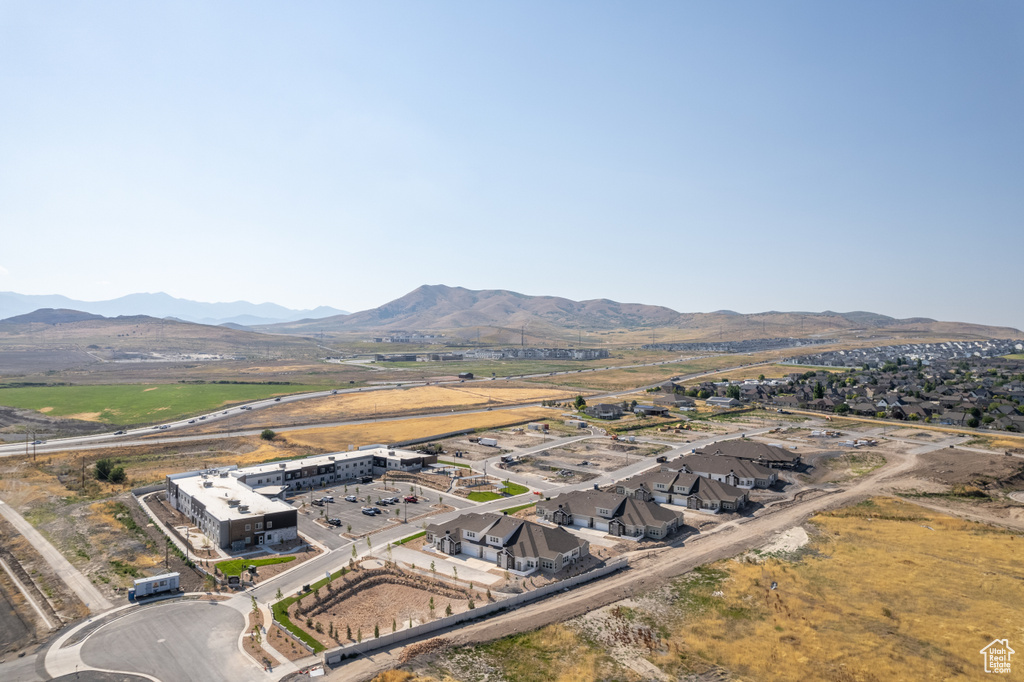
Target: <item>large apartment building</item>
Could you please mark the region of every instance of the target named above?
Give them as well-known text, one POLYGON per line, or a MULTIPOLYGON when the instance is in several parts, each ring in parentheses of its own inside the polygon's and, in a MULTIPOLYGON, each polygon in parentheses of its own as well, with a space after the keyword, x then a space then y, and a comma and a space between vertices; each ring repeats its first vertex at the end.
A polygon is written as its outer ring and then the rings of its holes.
POLYGON ((423 465, 436 463, 436 457, 380 445, 362 449, 240 468, 233 466, 168 475, 165 484, 168 503, 185 516, 219 547, 238 551, 252 545, 270 545, 297 538, 297 511, 283 499, 286 493, 310 490, 361 481, 391 471, 418 471, 423 465))

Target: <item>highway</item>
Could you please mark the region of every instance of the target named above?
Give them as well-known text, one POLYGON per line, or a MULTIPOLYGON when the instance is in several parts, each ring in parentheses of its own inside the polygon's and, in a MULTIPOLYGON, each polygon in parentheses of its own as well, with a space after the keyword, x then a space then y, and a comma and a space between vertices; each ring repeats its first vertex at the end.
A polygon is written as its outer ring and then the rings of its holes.
MULTIPOLYGON (((668 361, 548 373, 516 375, 494 379, 488 378, 439 382, 400 382, 379 386, 325 390, 260 400, 227 409, 144 427, 115 432, 55 439, 37 444, 29 444, 35 454, 107 448, 113 445, 126 446, 211 440, 233 437, 258 435, 263 429, 248 429, 207 434, 186 433, 190 428, 225 420, 244 411, 269 409, 276 405, 349 393, 390 390, 415 386, 475 383, 488 383, 492 381, 507 381, 591 372, 608 371, 666 365, 706 358, 712 356, 694 356, 668 361)), ((450 410, 430 413, 394 417, 352 420, 296 426, 277 429, 282 433, 300 430, 420 418, 453 414, 450 410)), ((774 360, 769 362, 744 364, 712 371, 680 376, 679 380, 686 381, 746 367, 773 364, 774 360)), ((627 390, 590 396, 590 400, 609 400, 664 383, 663 379, 655 384, 631 388, 627 390)), ((26 442, 0 445, 0 457, 26 455, 26 442)), ((473 414, 482 412, 537 407, 539 403, 459 411, 454 414, 473 414)), ((266 427, 274 428, 271 418, 266 427)))

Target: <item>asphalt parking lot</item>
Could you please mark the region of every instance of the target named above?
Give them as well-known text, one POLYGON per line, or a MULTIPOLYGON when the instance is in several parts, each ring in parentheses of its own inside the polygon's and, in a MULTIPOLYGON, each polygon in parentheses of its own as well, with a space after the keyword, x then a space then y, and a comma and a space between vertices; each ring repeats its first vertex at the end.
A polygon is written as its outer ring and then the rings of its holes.
POLYGON ((383 483, 375 481, 369 484, 349 485, 348 492, 341 486, 313 491, 312 497, 308 492, 292 498, 290 502, 297 508, 305 504, 307 510, 312 509, 310 514, 299 513, 299 532, 313 538, 330 549, 336 549, 350 543, 348 539, 340 537, 351 526, 352 534, 361 534, 394 524, 389 518, 403 518, 416 516, 425 512, 443 496, 445 503, 458 508, 466 508, 474 506, 471 502, 457 497, 441 494, 433 490, 423 489, 424 496, 417 503, 385 505, 378 502, 382 498, 397 496, 401 498, 408 494, 408 484, 400 484, 397 492, 386 490, 383 483), (341 527, 326 528, 313 521, 321 516, 322 511, 324 518, 337 518, 341 520, 341 527), (320 506, 310 506, 310 501, 320 499, 326 495, 334 496, 335 502, 320 506), (371 516, 363 514, 361 510, 367 506, 375 506, 381 510, 382 514, 371 516), (360 502, 349 502, 344 499, 349 494, 357 496, 360 502))

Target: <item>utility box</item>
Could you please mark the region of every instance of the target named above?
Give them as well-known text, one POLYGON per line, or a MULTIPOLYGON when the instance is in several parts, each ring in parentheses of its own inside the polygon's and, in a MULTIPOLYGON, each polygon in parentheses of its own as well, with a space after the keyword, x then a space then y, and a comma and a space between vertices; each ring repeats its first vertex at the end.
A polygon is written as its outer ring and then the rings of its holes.
POLYGON ((179 583, 180 573, 174 572, 155 576, 147 578, 134 579, 134 589, 129 591, 129 599, 132 600, 164 593, 170 593, 179 591, 180 587, 179 583))

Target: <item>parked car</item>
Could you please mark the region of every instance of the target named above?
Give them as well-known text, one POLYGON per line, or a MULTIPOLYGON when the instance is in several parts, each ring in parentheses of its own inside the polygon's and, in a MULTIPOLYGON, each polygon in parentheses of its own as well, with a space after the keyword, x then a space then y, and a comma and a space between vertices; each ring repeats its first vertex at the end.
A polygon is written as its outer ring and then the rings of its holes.
POLYGON ((330 495, 326 495, 320 499, 324 502, 334 503, 334 497, 330 495))
POLYGON ((390 503, 393 504, 398 504, 402 501, 399 497, 395 496, 389 498, 390 503))
POLYGON ((663 463, 667 462, 667 457, 665 456, 660 456, 656 458, 656 462, 659 463, 663 463))
POLYGON ((372 508, 366 507, 362 507, 361 512, 365 515, 373 516, 377 513, 372 508))
POLYGON ((386 506, 391 504, 390 500, 388 499, 382 499, 378 501, 378 505, 379 504, 386 506))
POLYGON ((320 499, 316 499, 311 502, 315 506, 324 506, 324 501, 320 499))
POLYGON ((358 498, 353 495, 349 495, 345 497, 345 500, 349 502, 358 502, 358 498))
POLYGON ((342 522, 340 518, 328 518, 328 523, 333 526, 341 526, 342 522))
POLYGON ((372 476, 366 476, 361 479, 361 483, 365 484, 372 483, 373 480, 372 476))
POLYGON ((374 506, 375 507, 371 507, 371 509, 374 513, 375 514, 382 514, 382 512, 378 507, 374 506))
POLYGON ((580 462, 580 466, 586 466, 590 465, 590 462, 586 460, 580 462))
POLYGON ((418 500, 417 496, 413 495, 409 495, 404 498, 405 503, 416 503, 419 501, 418 500))

